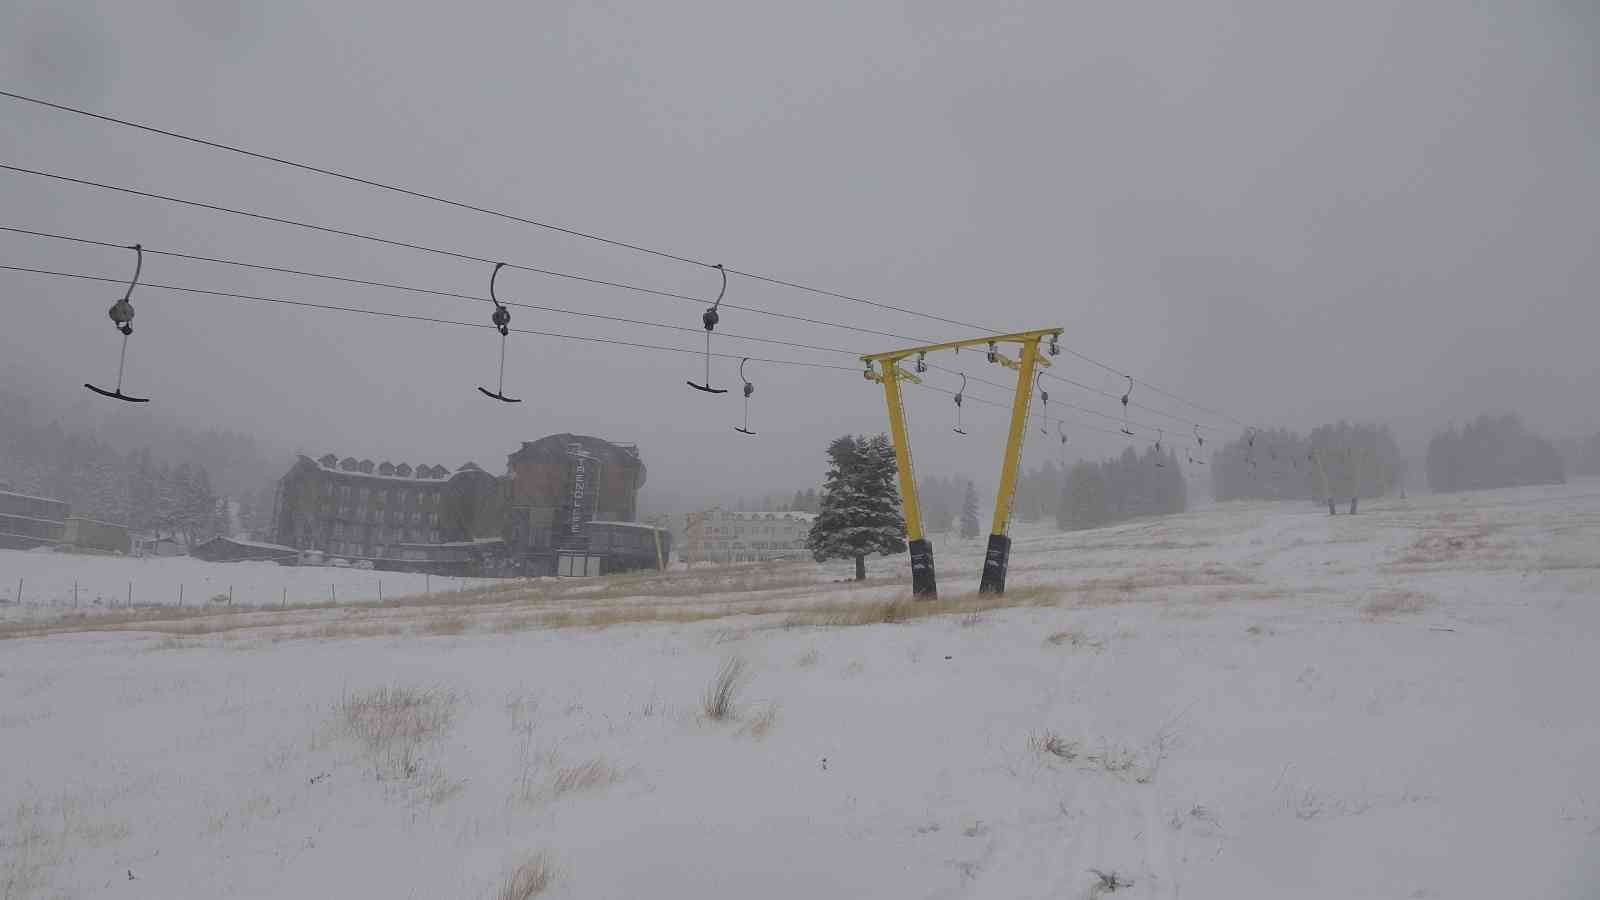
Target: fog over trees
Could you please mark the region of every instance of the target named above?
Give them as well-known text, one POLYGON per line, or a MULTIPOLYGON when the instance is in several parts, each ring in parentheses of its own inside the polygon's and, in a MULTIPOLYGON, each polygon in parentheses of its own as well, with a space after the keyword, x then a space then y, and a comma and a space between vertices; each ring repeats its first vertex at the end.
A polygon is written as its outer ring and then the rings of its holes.
POLYGON ((1286 429, 1248 432, 1222 446, 1211 457, 1213 496, 1220 501, 1242 499, 1305 499, 1321 503, 1384 496, 1402 487, 1406 464, 1388 425, 1342 422, 1319 425, 1305 435, 1286 429))
POLYGON ((1078 530, 1097 527, 1135 517, 1178 513, 1187 510, 1187 486, 1175 452, 1150 446, 1141 455, 1129 446, 1117 457, 1100 462, 1079 462, 1068 470, 1055 512, 1058 527, 1067 530, 1078 530))
POLYGON ((1459 429, 1452 426, 1434 435, 1428 445, 1426 466, 1429 486, 1435 493, 1527 485, 1565 483, 1564 461, 1552 442, 1530 432, 1519 417, 1513 414, 1480 416, 1459 429))

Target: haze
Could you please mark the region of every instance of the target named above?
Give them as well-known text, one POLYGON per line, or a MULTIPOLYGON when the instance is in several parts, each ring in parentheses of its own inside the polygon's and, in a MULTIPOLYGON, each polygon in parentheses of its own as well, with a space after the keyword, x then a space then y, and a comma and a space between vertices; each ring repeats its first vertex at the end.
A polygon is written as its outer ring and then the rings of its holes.
MULTIPOLYGON (((1599 18, 1588 3, 1277 4, 887 3, 441 4, 337 2, 255 4, 190 1, 155 4, 8 2, 0 13, 0 83, 6 89, 739 268, 999 329, 1063 326, 1065 344, 1246 423, 1301 428, 1344 417, 1388 422, 1413 453, 1432 429, 1487 411, 1515 411, 1555 438, 1600 429, 1595 339, 1600 332, 1600 141, 1599 18)), ((140 289, 126 379, 158 415, 251 433, 273 448, 458 465, 470 458, 497 472, 518 442, 565 430, 641 444, 655 493, 701 495, 816 485, 830 436, 884 429, 883 398, 849 356, 728 340, 732 332, 872 353, 903 342, 725 310, 714 350, 843 366, 837 372, 751 363, 753 439, 741 436, 736 362, 716 361, 711 379, 734 392, 714 399, 683 386, 703 373, 695 356, 514 335, 504 377, 519 407, 486 401, 474 388, 494 384, 498 338, 492 332, 140 289)), ((708 270, 328 179, 1 98, 0 162, 710 299, 718 283, 708 270)), ((483 296, 490 267, 0 171, 0 224, 483 296)), ((120 286, 0 271, 0 375, 81 416, 111 414, 78 384, 114 379, 119 337, 104 317, 120 286)), ((487 323, 489 305, 148 257, 144 280, 487 323)), ((920 472, 995 477, 1005 411, 969 404, 969 437, 950 434, 955 410, 946 394, 914 389, 907 396, 920 472)), ((500 291, 508 299, 699 328, 700 305, 509 271, 500 291)), ((929 340, 970 336, 960 328, 733 277, 727 301, 929 340)), ((0 233, 0 264, 129 277, 131 253, 0 233)), ((515 309, 513 326, 697 349, 700 336, 515 309)), ((1125 380, 1065 355, 1054 371, 1115 395, 1125 380)), ((1120 437, 1068 426, 1072 455, 1105 456, 1121 448, 1120 437)), ((1138 391, 1143 402, 1236 434, 1231 421, 1138 391)), ((1117 416, 1117 402, 1056 383, 1051 397, 1117 416)), ((943 362, 996 381, 1010 378, 966 353, 943 362)), ((1025 465, 1059 452, 1035 427, 1025 465)), ((1004 392, 973 384, 968 394, 1002 401, 1004 392)), ((928 382, 948 391, 958 379, 935 371, 928 382)), ((1098 429, 1113 422, 1068 411, 1098 429)))

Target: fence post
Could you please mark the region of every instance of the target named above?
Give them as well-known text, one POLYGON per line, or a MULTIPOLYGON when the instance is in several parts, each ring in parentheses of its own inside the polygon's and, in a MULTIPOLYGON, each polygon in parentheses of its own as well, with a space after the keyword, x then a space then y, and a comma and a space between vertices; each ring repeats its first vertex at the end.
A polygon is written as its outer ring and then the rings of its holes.
POLYGON ((22 602, 23 578, 19 577, 18 586, 15 601, 20 606, 22 602))
POLYGON ((184 585, 180 582, 179 607, 181 607, 184 605, 184 585))
POLYGON ((128 590, 126 607, 131 609, 132 603, 133 584, 131 580, 128 583, 128 590))
POLYGON ((383 601, 383 593, 382 582, 381 577, 378 581, 378 600, 381 605, 383 601))
POLYGON ((330 603, 336 603, 336 592, 333 584, 330 583, 330 603))
POLYGON ((233 596, 233 587, 230 583, 229 590, 229 598, 228 602, 230 607, 232 606, 234 601, 233 596))
POLYGON ((286 608, 286 588, 283 588, 282 596, 280 604, 281 608, 286 608))
POLYGON ((425 573, 425 594, 428 599, 431 599, 431 573, 425 573))
POLYGON ((73 605, 75 609, 78 607, 78 597, 79 589, 78 582, 75 578, 73 597, 74 601, 73 605))

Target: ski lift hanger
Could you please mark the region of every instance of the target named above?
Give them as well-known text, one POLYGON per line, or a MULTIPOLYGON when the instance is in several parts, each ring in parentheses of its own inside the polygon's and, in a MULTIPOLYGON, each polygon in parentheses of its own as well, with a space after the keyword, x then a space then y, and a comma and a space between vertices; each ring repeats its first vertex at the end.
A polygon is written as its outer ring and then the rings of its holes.
POLYGON ((751 359, 743 358, 740 363, 739 370, 739 377, 743 383, 744 415, 744 423, 742 427, 736 425, 734 430, 754 437, 757 433, 749 429, 749 400, 755 389, 754 384, 744 376, 744 367, 751 359))
POLYGON ((495 290, 495 284, 499 271, 507 265, 502 262, 496 262, 492 271, 490 287, 491 301, 495 307, 491 321, 499 332, 502 338, 500 353, 499 380, 497 390, 493 392, 479 385, 478 390, 488 397, 508 403, 520 403, 521 399, 506 397, 503 392, 504 368, 507 342, 511 315, 507 307, 499 302, 495 290))
POLYGON ((703 392, 717 394, 727 393, 727 389, 718 389, 710 386, 711 336, 720 319, 718 309, 727 289, 727 273, 722 264, 717 264, 713 266, 721 275, 721 285, 718 296, 711 306, 706 309, 702 315, 702 322, 705 332, 705 384, 698 384, 692 381, 685 381, 689 386, 703 392))
POLYGON ((1049 393, 1042 386, 1042 380, 1044 372, 1040 370, 1035 379, 1035 389, 1040 394, 1042 407, 1041 412, 1040 435, 1048 435, 1047 424, 1049 417, 1048 413, 1049 393))
POLYGON ((123 298, 112 305, 108 311, 108 316, 123 336, 120 354, 116 387, 112 392, 88 383, 83 386, 99 395, 132 403, 142 403, 149 402, 149 398, 140 398, 123 394, 122 389, 128 337, 133 333, 132 323, 135 313, 131 300, 133 289, 137 285, 142 268, 142 245, 136 244, 126 248, 136 251, 136 269, 123 298))
POLYGON ((957 412, 957 421, 952 430, 957 434, 966 435, 968 432, 964 429, 962 421, 962 411, 965 388, 966 390, 967 376, 963 373, 958 373, 962 380, 962 385, 954 394, 953 399, 957 412))
POLYGON ((1125 376, 1128 381, 1128 385, 1127 389, 1120 399, 1123 410, 1123 423, 1120 431, 1127 436, 1134 436, 1134 432, 1129 429, 1128 424, 1127 412, 1131 395, 1135 385, 1134 379, 1130 376, 1125 376))

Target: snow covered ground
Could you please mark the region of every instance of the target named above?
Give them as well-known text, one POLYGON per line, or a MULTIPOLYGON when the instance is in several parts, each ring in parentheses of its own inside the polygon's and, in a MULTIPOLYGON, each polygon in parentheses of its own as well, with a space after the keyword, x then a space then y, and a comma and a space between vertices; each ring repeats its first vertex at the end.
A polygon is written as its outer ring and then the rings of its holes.
POLYGON ((1600 574, 1600 482, 1374 503, 1352 518, 1294 504, 1240 504, 1072 535, 1039 530, 1018 535, 1006 607, 973 598, 982 545, 935 542, 943 599, 934 607, 903 602, 904 562, 873 560, 866 586, 838 584, 848 566, 731 567, 573 584, 539 584, 377 607, 244 612, 172 610, 0 627, 0 898, 502 897, 512 879, 548 897, 1594 898, 1600 890, 1600 574), (742 660, 729 718, 707 716, 707 688, 729 660, 742 660))

